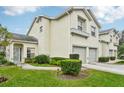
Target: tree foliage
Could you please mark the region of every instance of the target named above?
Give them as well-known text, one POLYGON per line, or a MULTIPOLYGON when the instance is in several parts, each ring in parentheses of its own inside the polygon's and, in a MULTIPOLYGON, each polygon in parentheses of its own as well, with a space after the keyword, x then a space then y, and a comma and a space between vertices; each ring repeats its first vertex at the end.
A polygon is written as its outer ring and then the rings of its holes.
POLYGON ((3 46, 4 48, 4 53, 7 45, 8 46, 10 43, 11 37, 12 39, 12 34, 9 32, 8 31, 6 27, 3 27, 0 23, 0 46, 3 46))
POLYGON ((121 57, 119 56, 124 55, 124 43, 122 44, 118 47, 118 57, 121 57))

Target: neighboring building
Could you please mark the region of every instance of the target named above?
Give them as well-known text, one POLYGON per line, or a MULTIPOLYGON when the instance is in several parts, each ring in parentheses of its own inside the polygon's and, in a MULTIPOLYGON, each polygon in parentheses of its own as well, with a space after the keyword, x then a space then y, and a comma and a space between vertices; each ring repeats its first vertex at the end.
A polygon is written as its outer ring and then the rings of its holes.
POLYGON ((99 41, 98 40, 99 36, 99 32, 100 26, 91 10, 83 7, 72 7, 59 16, 54 18, 52 18, 44 16, 39 16, 35 18, 27 34, 28 36, 32 36, 38 39, 38 54, 46 54, 52 57, 69 57, 69 54, 76 53, 80 54, 80 59, 84 62, 96 62, 98 58, 98 45, 99 41))
POLYGON ((45 16, 39 16, 35 17, 31 26, 27 34, 28 35, 13 34, 13 38, 10 45, 7 48, 7 55, 6 55, 9 60, 17 64, 22 63, 23 63, 25 58, 30 58, 41 54, 45 54, 50 56, 51 57, 62 57, 69 58, 69 54, 75 53, 80 55, 80 59, 85 63, 98 61, 98 57, 101 56, 115 56, 117 55, 118 37, 117 32, 113 29, 108 30, 106 31, 102 31, 99 35, 100 26, 91 10, 84 7, 71 7, 62 14, 58 16, 53 18, 45 16))
POLYGON ((116 31, 113 27, 112 29, 104 30, 106 31, 101 31, 99 34, 99 56, 113 56, 117 57, 117 50, 119 43, 119 35, 118 31, 116 31))

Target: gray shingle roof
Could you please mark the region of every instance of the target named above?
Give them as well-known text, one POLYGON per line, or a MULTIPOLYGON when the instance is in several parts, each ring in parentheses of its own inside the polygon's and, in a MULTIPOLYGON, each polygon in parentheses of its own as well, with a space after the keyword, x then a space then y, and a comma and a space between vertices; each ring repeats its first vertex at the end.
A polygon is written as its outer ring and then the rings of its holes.
POLYGON ((38 41, 35 37, 31 36, 28 36, 23 34, 11 33, 13 34, 13 38, 14 40, 18 40, 27 41, 38 42, 38 41))
POLYGON ((106 34, 107 34, 112 31, 115 31, 116 34, 118 32, 113 28, 105 30, 99 32, 99 35, 106 34))

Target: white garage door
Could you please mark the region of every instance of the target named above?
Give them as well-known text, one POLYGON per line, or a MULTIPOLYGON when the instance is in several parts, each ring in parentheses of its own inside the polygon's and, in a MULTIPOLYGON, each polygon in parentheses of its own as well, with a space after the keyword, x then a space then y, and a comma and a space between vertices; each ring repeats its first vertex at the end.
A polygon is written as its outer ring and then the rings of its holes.
POLYGON ((89 62, 96 62, 97 60, 97 49, 93 48, 90 48, 89 51, 89 62))
POLYGON ((79 54, 80 60, 82 60, 83 63, 87 62, 86 61, 86 48, 80 47, 73 47, 73 53, 75 54, 79 54))

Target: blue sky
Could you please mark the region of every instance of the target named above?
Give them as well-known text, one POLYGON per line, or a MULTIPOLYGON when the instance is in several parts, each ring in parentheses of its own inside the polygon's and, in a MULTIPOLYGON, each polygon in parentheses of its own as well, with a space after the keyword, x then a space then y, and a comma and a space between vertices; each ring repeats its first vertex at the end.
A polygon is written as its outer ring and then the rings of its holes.
MULTIPOLYGON (((1 24, 7 27, 10 32, 25 34, 27 33, 27 31, 29 28, 35 16, 42 15, 52 16, 56 16, 65 11, 66 8, 67 10, 67 7, 61 7, 63 6, 59 7, 58 6, 54 7, 56 6, 42 7, 35 6, 31 7, 2 7, 1 5, 0 10, 0 24, 1 24)), ((97 18, 101 24, 102 25, 102 29, 106 29, 113 28, 113 27, 120 31, 124 29, 124 9, 123 9, 124 7, 114 7, 111 6, 107 7, 90 7, 95 13, 97 18)))

